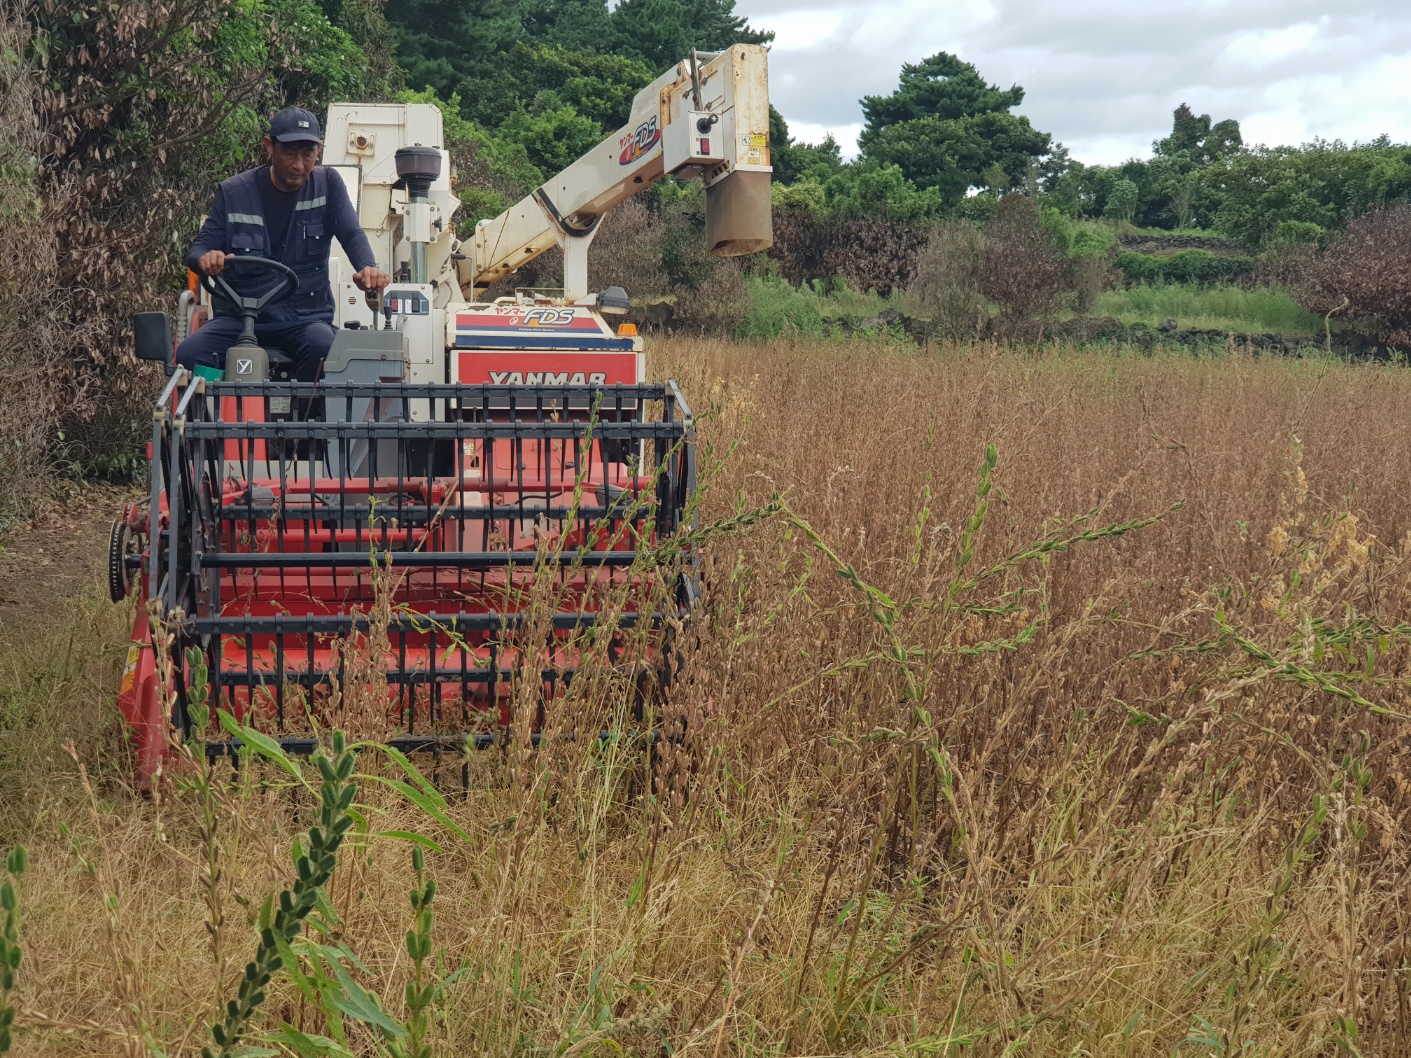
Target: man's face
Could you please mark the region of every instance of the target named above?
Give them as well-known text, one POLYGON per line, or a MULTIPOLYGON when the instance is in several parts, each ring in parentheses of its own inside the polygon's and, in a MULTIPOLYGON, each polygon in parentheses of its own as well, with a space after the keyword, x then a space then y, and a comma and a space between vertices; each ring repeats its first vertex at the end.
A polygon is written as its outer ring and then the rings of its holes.
POLYGON ((300 190, 319 161, 321 145, 307 141, 279 143, 266 136, 264 144, 271 161, 271 171, 272 181, 279 190, 288 192, 300 190))

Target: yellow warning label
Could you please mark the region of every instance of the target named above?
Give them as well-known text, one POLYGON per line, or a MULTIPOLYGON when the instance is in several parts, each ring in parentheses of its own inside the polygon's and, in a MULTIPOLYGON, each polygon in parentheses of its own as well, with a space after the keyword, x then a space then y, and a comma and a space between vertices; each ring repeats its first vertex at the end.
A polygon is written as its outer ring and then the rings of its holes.
POLYGON ((768 137, 767 133, 754 132, 749 135, 749 142, 748 146, 752 148, 763 148, 767 146, 768 141, 768 137))
POLYGON ((482 477, 477 441, 467 439, 463 441, 463 477, 467 479, 478 479, 482 477))
POLYGON ((133 643, 129 650, 120 690, 120 693, 128 693, 133 687, 141 649, 139 645, 133 643))

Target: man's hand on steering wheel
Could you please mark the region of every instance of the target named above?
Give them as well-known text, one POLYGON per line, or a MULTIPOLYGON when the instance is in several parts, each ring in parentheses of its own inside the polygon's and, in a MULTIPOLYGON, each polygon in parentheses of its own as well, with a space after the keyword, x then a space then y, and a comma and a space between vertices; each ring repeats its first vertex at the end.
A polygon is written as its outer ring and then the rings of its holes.
POLYGON ((286 300, 299 290, 300 278, 294 270, 280 262, 260 257, 226 254, 220 251, 211 251, 199 258, 198 265, 202 268, 201 286, 213 296, 224 298, 235 311, 235 315, 253 320, 267 306, 286 300), (275 284, 261 295, 246 296, 234 288, 224 276, 226 272, 232 273, 275 274, 275 284), (212 266, 220 270, 214 273, 206 271, 207 260, 213 256, 212 266))
POLYGON ((208 276, 218 276, 224 271, 227 255, 221 250, 210 250, 201 256, 197 263, 197 270, 200 274, 208 276))
POLYGON ((359 289, 366 291, 381 291, 390 283, 391 277, 379 268, 375 266, 370 266, 352 275, 352 280, 359 289))

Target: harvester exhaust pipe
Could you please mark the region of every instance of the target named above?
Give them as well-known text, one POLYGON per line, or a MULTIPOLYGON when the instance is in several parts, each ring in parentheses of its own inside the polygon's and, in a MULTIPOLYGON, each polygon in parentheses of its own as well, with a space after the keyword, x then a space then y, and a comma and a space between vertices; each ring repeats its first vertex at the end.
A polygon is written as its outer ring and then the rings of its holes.
POLYGON ((429 195, 431 184, 440 176, 441 156, 439 149, 418 145, 398 149, 394 155, 399 180, 397 186, 407 189, 409 201, 406 210, 406 236, 412 247, 412 282, 419 285, 427 284, 430 280, 427 264, 427 246, 431 241, 431 210, 429 195))
POLYGON ((770 190, 771 174, 766 172, 738 170, 706 188, 706 209, 705 232, 707 250, 711 255, 727 257, 742 256, 767 250, 772 246, 772 219, 770 190))

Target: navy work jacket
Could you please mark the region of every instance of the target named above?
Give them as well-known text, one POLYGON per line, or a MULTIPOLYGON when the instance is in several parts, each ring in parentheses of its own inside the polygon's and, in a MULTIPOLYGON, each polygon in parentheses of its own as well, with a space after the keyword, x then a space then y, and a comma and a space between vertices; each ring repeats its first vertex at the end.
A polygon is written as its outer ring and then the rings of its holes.
MULTIPOLYGON (((330 167, 316 166, 298 194, 284 242, 283 262, 299 275, 299 290, 286 301, 267 307, 258 318, 261 323, 291 323, 303 321, 333 321, 334 309, 328 266, 331 239, 337 237, 356 272, 377 263, 339 173, 330 167)), ((269 165, 235 175, 219 184, 209 214, 188 253, 184 263, 194 272, 200 257, 212 249, 239 256, 272 257, 272 243, 263 218, 259 181, 268 180, 269 165)), ((237 272, 231 268, 222 275, 241 296, 257 297, 278 281, 271 273, 237 272)))

